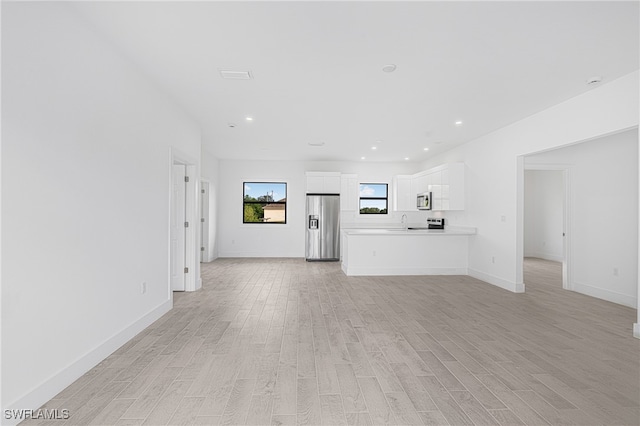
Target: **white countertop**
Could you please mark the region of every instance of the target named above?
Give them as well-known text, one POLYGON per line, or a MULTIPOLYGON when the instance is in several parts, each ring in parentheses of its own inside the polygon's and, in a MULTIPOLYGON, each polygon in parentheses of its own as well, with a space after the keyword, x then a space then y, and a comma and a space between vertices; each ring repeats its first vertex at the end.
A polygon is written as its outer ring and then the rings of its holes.
POLYGON ((404 236, 427 236, 444 235, 453 236, 476 235, 476 228, 468 227, 447 227, 443 230, 437 229, 414 229, 394 228, 359 228, 345 229, 341 230, 347 235, 372 235, 381 236, 385 235, 404 236))

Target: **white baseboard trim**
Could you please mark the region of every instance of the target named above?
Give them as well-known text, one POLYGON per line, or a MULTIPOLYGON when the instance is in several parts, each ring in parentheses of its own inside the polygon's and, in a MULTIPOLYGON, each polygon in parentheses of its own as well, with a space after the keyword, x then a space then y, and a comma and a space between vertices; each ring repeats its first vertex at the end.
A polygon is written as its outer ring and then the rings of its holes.
POLYGON ((208 255, 204 263, 209 263, 217 259, 218 257, 218 253, 216 252, 208 255))
POLYGON ((640 339, 640 323, 634 323, 633 326, 633 336, 636 338, 640 339))
POLYGON ((501 278, 470 268, 469 269, 469 275, 472 277, 496 286, 515 293, 521 293, 525 292, 525 283, 517 283, 505 280, 501 278))
POLYGON ((614 303, 633 308, 637 308, 637 297, 631 296, 584 284, 578 283, 574 281, 571 286, 571 290, 583 294, 594 297, 614 303))
POLYGON ((172 309, 172 300, 167 300, 124 329, 119 332, 42 383, 17 400, 3 407, 2 418, 2 425, 15 425, 25 419, 5 419, 4 410, 37 410, 43 405, 72 383, 101 362, 136 335, 172 309))
POLYGON ((281 253, 273 254, 275 253, 257 252, 219 252, 219 258, 305 258, 304 252, 303 254, 295 253, 281 253))
POLYGON ((560 255, 555 255, 547 253, 537 252, 535 253, 525 253, 524 257, 532 257, 547 260, 559 262, 563 262, 563 257, 560 255))
POLYGON ((404 267, 400 268, 388 267, 349 267, 342 264, 342 270, 348 276, 381 276, 422 275, 467 275, 468 273, 467 268, 436 268, 420 267, 414 268, 404 267))

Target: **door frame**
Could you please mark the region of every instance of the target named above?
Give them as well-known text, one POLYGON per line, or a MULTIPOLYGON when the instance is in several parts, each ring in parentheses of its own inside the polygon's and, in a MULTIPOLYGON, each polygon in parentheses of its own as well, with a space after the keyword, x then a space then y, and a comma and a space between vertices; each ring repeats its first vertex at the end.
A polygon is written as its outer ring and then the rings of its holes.
POLYGON ((209 243, 210 221, 210 211, 209 213, 210 205, 209 206, 210 189, 211 183, 205 179, 201 179, 200 182, 201 187, 199 193, 201 195, 200 216, 200 224, 201 228, 200 233, 200 244, 201 248, 200 255, 200 262, 209 262, 209 243))
POLYGON ((172 166, 173 172, 171 177, 173 185, 171 204, 172 205, 170 221, 171 222, 170 237, 171 244, 170 249, 170 268, 171 272, 170 279, 170 286, 172 291, 185 291, 186 283, 186 275, 183 270, 186 264, 186 230, 184 226, 186 219, 186 191, 187 185, 185 181, 186 171, 186 166, 175 162, 172 166))
POLYGON ((562 283, 563 290, 573 290, 572 279, 573 272, 572 245, 572 235, 573 235, 571 207, 571 172, 572 166, 567 164, 525 164, 525 156, 518 156, 518 194, 517 201, 518 205, 517 224, 517 246, 516 269, 518 282, 523 283, 523 291, 524 289, 523 273, 524 261, 524 175, 525 170, 552 171, 562 171, 563 179, 563 231, 564 235, 563 242, 562 283))
POLYGON ((186 175, 189 179, 185 193, 185 219, 189 224, 185 233, 185 265, 189 270, 185 277, 185 291, 194 291, 201 288, 200 263, 200 224, 199 205, 200 183, 199 176, 200 172, 198 160, 183 152, 174 147, 170 147, 169 158, 170 183, 169 188, 168 243, 168 263, 167 268, 168 286, 169 294, 173 297, 170 280, 171 256, 171 209, 173 201, 173 164, 181 164, 186 166, 186 175))

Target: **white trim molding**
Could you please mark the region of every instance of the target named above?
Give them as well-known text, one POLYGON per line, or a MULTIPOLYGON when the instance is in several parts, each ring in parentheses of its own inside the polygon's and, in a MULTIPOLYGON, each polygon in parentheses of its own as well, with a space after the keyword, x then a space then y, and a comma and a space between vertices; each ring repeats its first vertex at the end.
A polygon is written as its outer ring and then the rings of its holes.
MULTIPOLYGON (((174 147, 170 147, 170 153, 169 176, 172 177, 173 164, 182 164, 186 166, 186 175, 192 185, 189 185, 186 194, 186 210, 185 221, 195 225, 186 228, 185 241, 185 264, 189 268, 189 272, 186 276, 185 281, 185 291, 195 291, 201 288, 200 269, 200 168, 198 160, 182 152, 174 147)), ((169 231, 167 273, 170 278, 171 252, 171 195, 169 197, 169 221, 167 224, 169 231)), ((168 280, 169 290, 171 293, 171 279, 168 280)), ((169 194, 171 194, 171 177, 170 180, 170 190, 169 194)))
POLYGON ((517 271, 517 277, 519 281, 523 280, 523 274, 524 266, 523 257, 519 254, 524 252, 524 171, 561 171, 563 174, 564 209, 563 214, 563 235, 564 239, 563 244, 563 252, 562 256, 558 256, 540 253, 534 254, 524 254, 524 256, 531 256, 549 260, 557 261, 562 263, 562 285, 564 290, 573 290, 572 285, 573 266, 572 249, 572 241, 573 233, 571 204, 572 190, 572 164, 564 164, 527 163, 525 157, 538 153, 530 153, 518 157, 518 191, 519 197, 517 201, 518 212, 517 247, 520 251, 517 255, 516 265, 517 271))
POLYGON ((468 269, 468 275, 474 278, 478 279, 487 283, 515 293, 525 293, 525 284, 522 282, 518 283, 509 281, 471 268, 468 269))
POLYGON ((637 300, 635 297, 588 285, 579 283, 575 281, 571 283, 572 291, 614 303, 634 308, 637 306, 637 300))
POLYGON ((409 267, 396 268, 390 267, 349 267, 343 262, 341 267, 346 276, 393 276, 412 275, 416 276, 429 275, 468 275, 467 268, 450 268, 428 267, 417 267, 413 268, 409 267))
POLYGON ((524 257, 532 257, 562 263, 563 261, 563 256, 556 255, 547 253, 537 252, 525 252, 524 257))
MULTIPOLYGON (((2 410, 36 410, 63 390, 83 375, 92 369, 135 336, 172 309, 172 298, 164 302, 131 324, 48 379, 17 400, 6 405, 2 410)), ((14 425, 25 419, 2 419, 2 425, 14 425)))

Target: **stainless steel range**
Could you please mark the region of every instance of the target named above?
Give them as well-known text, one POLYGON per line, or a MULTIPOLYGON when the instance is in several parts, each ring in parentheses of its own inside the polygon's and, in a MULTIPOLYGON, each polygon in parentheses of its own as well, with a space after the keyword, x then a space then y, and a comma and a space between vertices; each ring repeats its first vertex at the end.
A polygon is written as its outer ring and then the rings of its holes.
POLYGON ((445 227, 445 218, 427 218, 428 229, 444 229, 445 227))

